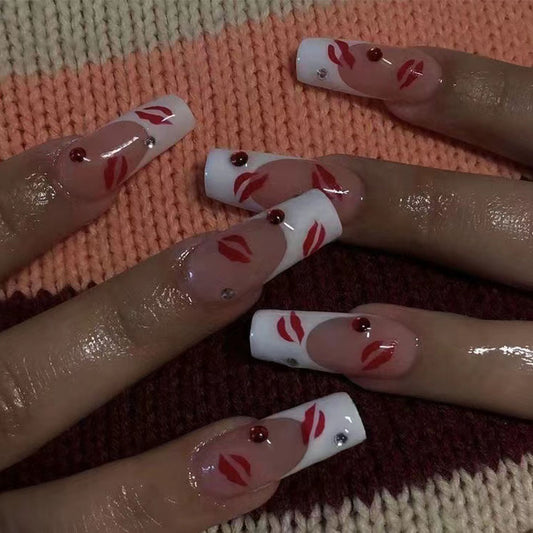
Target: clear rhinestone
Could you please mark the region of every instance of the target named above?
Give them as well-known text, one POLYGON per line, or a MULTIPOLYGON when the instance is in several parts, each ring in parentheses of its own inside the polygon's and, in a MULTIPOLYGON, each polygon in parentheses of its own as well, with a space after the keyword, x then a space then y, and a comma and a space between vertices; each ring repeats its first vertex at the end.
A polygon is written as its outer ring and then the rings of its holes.
POLYGON ((317 70, 317 76, 320 80, 324 80, 327 78, 328 74, 328 72, 326 68, 321 68, 317 70))
POLYGON ((156 141, 154 137, 153 136, 149 136, 145 141, 145 145, 149 148, 153 148, 153 147, 156 143, 156 141))
POLYGON ((236 294, 234 290, 230 288, 225 288, 221 291, 221 295, 222 299, 227 300, 233 299, 235 297, 235 293, 236 294))
POLYGON ((292 367, 294 367, 298 366, 298 361, 296 359, 292 358, 289 358, 285 360, 286 364, 292 367))
POLYGON ((343 446, 348 440, 348 438, 346 434, 342 433, 339 433, 335 435, 334 440, 335 444, 339 447, 343 446))

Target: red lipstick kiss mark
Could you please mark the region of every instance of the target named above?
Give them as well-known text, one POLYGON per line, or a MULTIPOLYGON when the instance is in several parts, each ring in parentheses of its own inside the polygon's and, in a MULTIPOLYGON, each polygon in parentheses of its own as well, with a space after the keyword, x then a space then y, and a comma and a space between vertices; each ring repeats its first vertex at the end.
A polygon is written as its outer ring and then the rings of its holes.
POLYGON ((343 189, 336 180, 333 174, 332 174, 322 166, 317 164, 316 169, 312 174, 312 183, 313 187, 322 190, 328 198, 342 200, 342 195, 343 189))
POLYGON ((263 186, 268 177, 268 174, 262 174, 255 172, 248 172, 240 175, 236 180, 234 184, 234 193, 237 197, 238 190, 242 188, 239 199, 239 202, 243 202, 248 199, 251 195, 263 186))
POLYGON ((172 124, 168 118, 175 114, 168 108, 163 106, 149 106, 135 112, 141 119, 146 120, 155 125, 168 124, 172 124), (146 111, 157 111, 161 114, 158 114, 151 112, 146 111))
POLYGON ((375 354, 375 357, 366 364, 362 369, 364 371, 373 370, 378 368, 390 360, 393 356, 397 343, 398 342, 394 341, 387 343, 378 340, 373 342, 366 346, 361 355, 361 361, 364 363, 371 355, 375 354))
POLYGON ((414 65, 416 60, 412 59, 404 62, 397 72, 397 78, 399 82, 405 77, 404 82, 400 85, 400 90, 410 86, 416 80, 423 75, 424 64, 423 61, 420 61, 414 65))
POLYGON ((328 55, 330 59, 339 66, 343 66, 347 65, 351 70, 355 64, 355 56, 351 53, 349 45, 345 41, 339 40, 334 40, 335 44, 337 45, 340 50, 341 54, 341 58, 339 59, 336 54, 335 49, 333 45, 328 45, 328 55))
POLYGON ((321 411, 316 409, 317 404, 313 404, 305 413, 304 420, 301 427, 303 441, 306 446, 309 442, 313 431, 313 426, 315 426, 313 437, 315 439, 319 437, 323 433, 325 426, 325 414, 321 411), (316 425, 314 424, 316 419, 316 425))
MULTIPOLYGON (((305 334, 304 330, 302 326, 301 320, 293 310, 290 314, 290 323, 291 327, 297 338, 299 343, 301 343, 305 334)), ((277 323, 277 330, 280 336, 285 340, 289 342, 295 342, 294 338, 287 332, 285 317, 281 317, 277 323)))
POLYGON ((233 262, 250 263, 253 253, 245 239, 245 238, 239 235, 231 235, 224 237, 218 241, 218 251, 228 259, 233 262))
POLYGON ((306 257, 317 251, 322 245, 325 239, 326 233, 324 226, 316 220, 309 230, 305 239, 303 246, 303 251, 304 257, 306 257))
MULTIPOLYGON (((235 465, 230 462, 224 455, 220 454, 219 457, 218 469, 229 481, 242 486, 248 486, 248 483, 243 478, 235 465)), ((251 467, 247 459, 242 456, 233 454, 229 454, 229 458, 234 462, 240 465, 249 478, 251 474, 251 467)))
POLYGON ((108 158, 106 166, 104 170, 104 178, 106 190, 111 190, 115 185, 119 185, 125 178, 128 172, 128 166, 126 158, 123 156, 115 156, 108 158))

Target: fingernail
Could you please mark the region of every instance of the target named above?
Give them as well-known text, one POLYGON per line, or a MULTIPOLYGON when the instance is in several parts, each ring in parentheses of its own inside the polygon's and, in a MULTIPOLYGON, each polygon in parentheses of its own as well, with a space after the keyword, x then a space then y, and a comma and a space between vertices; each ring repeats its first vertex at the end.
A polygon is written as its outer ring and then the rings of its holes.
POLYGON ((362 181, 358 176, 346 168, 327 165, 315 160, 309 160, 296 157, 249 151, 220 149, 210 150, 206 163, 204 177, 207 196, 222 202, 256 212, 269 208, 278 203, 313 188, 322 190, 335 206, 342 221, 346 221, 355 215, 359 209, 364 194, 362 181))
POLYGON ((433 57, 416 48, 401 48, 377 45, 367 42, 318 38, 310 38, 302 41, 299 47, 297 57, 297 79, 303 83, 327 89, 368 97, 394 101, 418 102, 428 99, 434 93, 441 83, 442 73, 441 67, 433 57))
POLYGON ((74 196, 88 200, 95 200, 103 198, 115 191, 133 174, 176 143, 194 128, 195 120, 190 109, 184 101, 173 95, 167 95, 140 106, 132 110, 93 133, 72 142, 59 157, 58 162, 59 166, 58 179, 66 191, 74 196))
POLYGON ((415 334, 399 322, 383 316, 354 314, 294 311, 263 310, 256 313, 253 317, 250 336, 251 352, 255 358, 283 364, 293 367, 311 369, 354 376, 365 376, 377 378, 394 378, 405 374, 414 362, 417 352, 418 340, 415 334))
POLYGON ((229 498, 261 488, 361 443, 366 437, 365 429, 355 405, 347 393, 336 393, 276 414, 252 424, 245 425, 213 439, 196 451, 191 463, 191 477, 193 484, 201 493, 217 498, 229 498))
POLYGON ((211 235, 190 253, 186 264, 188 291, 201 300, 207 302, 216 302, 231 300, 258 288, 271 279, 341 235, 342 227, 335 208, 325 194, 317 190, 312 190, 253 217, 244 223, 222 232, 211 235))

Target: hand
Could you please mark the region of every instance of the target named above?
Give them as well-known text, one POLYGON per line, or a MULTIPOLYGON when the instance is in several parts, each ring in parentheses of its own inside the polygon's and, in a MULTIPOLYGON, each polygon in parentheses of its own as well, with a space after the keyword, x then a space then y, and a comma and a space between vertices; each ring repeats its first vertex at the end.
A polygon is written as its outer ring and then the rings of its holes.
MULTIPOLYGON (((336 206, 344 226, 342 241, 411 255, 526 289, 533 289, 533 183, 438 170, 339 155, 311 160, 250 152, 239 156, 248 160, 246 166, 238 170, 227 163, 229 154, 217 149, 208 156, 205 190, 213 198, 254 211, 266 208, 315 186, 324 190, 336 206)), ((257 313, 252 326, 252 353, 257 357, 294 366, 345 374, 356 383, 368 389, 466 405, 533 419, 533 324, 528 322, 486 321, 461 316, 373 303, 358 308, 350 315, 280 311, 257 313)), ((400 118, 497 152, 525 164, 533 162, 533 70, 467 54, 439 49, 400 49, 326 39, 305 39, 298 53, 298 79, 321 87, 385 99, 387 107, 400 118)))
MULTIPOLYGON (((342 229, 336 209, 324 193, 314 190, 290 200, 268 214, 260 215, 224 232, 201 235, 178 244, 96 288, 0 334, 0 468, 4 468, 25 457, 129 385, 231 321, 253 305, 266 282, 340 235, 342 229)), ((354 402, 345 394, 333 394, 260 421, 248 418, 231 418, 200 429, 152 451, 97 468, 63 480, 0 495, 0 528, 1 532, 98 531, 163 531, 196 532, 261 506, 275 491, 280 479, 361 442, 366 436, 354 402)), ((194 120, 186 105, 176 97, 169 96, 139 107, 89 136, 54 140, 0 163, 0 277, 4 277, 68 234, 99 215, 111 205, 121 184, 140 168, 176 142, 192 128, 194 120)))

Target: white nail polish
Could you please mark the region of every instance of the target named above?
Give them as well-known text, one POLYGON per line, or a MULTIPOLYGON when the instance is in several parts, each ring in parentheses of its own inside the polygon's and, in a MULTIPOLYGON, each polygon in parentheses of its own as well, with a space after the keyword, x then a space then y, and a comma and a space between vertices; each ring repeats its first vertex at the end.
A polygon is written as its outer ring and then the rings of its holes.
POLYGON ((129 174, 132 174, 171 147, 188 134, 195 127, 195 119, 188 105, 180 98, 174 95, 166 95, 144 104, 143 104, 114 120, 110 124, 126 121, 137 123, 143 127, 146 132, 146 137, 143 141, 149 149, 140 162, 129 174))
POLYGON ((359 413, 353 401, 347 393, 340 392, 309 402, 271 416, 264 419, 293 419, 302 424, 302 437, 307 447, 305 454, 300 462, 283 477, 289 476, 301 470, 363 442, 366 438, 366 433, 359 413))
POLYGON ((221 202, 255 212, 263 211, 263 207, 253 200, 249 192, 258 181, 264 178, 261 173, 253 174, 265 164, 273 161, 287 159, 301 159, 296 157, 259 152, 250 151, 219 149, 214 149, 209 152, 206 163, 204 175, 204 183, 207 196, 221 202), (241 157, 235 158, 236 164, 232 162, 232 157, 237 154, 241 157))
MULTIPOLYGON (((286 251, 280 263, 268 278, 267 282, 330 242, 336 240, 342 233, 342 225, 336 210, 332 203, 322 191, 313 189, 295 198, 289 200, 278 205, 275 210, 283 213, 283 220, 279 225, 284 234, 286 242, 286 251)), ((268 218, 274 209, 255 216, 254 219, 268 218)))
MULTIPOLYGON (((361 96, 368 96, 347 85, 340 76, 339 69, 330 56, 330 54, 338 54, 339 52, 336 40, 329 38, 307 38, 302 41, 298 49, 296 62, 297 78, 300 82, 310 85, 331 90, 338 91, 361 96)), ((349 46, 364 43, 364 41, 342 40, 349 46)))

